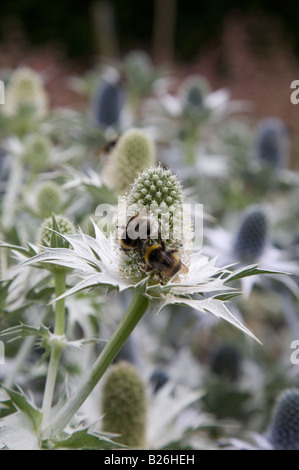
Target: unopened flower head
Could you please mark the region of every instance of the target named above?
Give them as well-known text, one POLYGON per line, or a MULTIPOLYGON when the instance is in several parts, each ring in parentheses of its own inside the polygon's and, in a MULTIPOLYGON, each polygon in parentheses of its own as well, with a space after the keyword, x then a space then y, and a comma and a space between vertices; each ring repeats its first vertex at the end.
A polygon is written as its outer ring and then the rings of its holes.
POLYGON ((135 366, 122 360, 120 363, 112 366, 106 380, 103 389, 102 401, 103 421, 103 427, 105 431, 120 434, 119 441, 127 446, 136 448, 142 448, 145 444, 147 420, 147 404, 145 386, 135 366))
POLYGON ((7 87, 5 103, 3 107, 3 110, 6 115, 12 116, 16 114, 21 106, 26 106, 34 108, 39 116, 43 116, 47 110, 48 105, 48 101, 40 75, 33 70, 27 67, 23 67, 16 70, 13 74, 7 87))
POLYGON ((155 164, 156 157, 154 143, 144 130, 136 129, 130 129, 123 134, 119 139, 114 150, 111 154, 106 167, 104 170, 104 181, 108 186, 113 188, 121 195, 125 194, 139 173, 145 169, 151 167, 155 164))
MULTIPOLYGON (((63 215, 55 215, 44 220, 39 232, 39 244, 46 246, 51 246, 53 238, 52 239, 53 234, 53 230, 57 230, 60 234, 64 235, 68 235, 75 234, 76 230, 74 225, 68 218, 63 215)), ((66 246, 70 245, 67 242, 63 241, 62 242, 60 237, 59 240, 66 246)))
POLYGON ((42 183, 38 189, 37 198, 37 206, 40 216, 45 218, 51 216, 54 207, 56 211, 60 211, 62 203, 62 196, 60 186, 53 182, 49 181, 49 182, 42 183))
POLYGON ((25 142, 23 158, 24 163, 29 166, 31 170, 35 173, 37 173, 44 170, 49 160, 49 155, 51 146, 51 142, 47 136, 37 133, 35 134, 31 134, 26 138, 25 142))
POLYGON ((186 223, 183 212, 184 206, 183 202, 182 187, 176 176, 170 171, 159 166, 154 168, 146 169, 136 178, 124 200, 124 205, 119 205, 118 216, 118 242, 127 236, 131 240, 135 240, 134 249, 130 249, 123 243, 119 243, 121 269, 126 276, 138 279, 150 275, 151 281, 156 282, 162 278, 172 277, 177 272, 180 276, 188 266, 193 234, 192 222, 186 223), (171 264, 178 263, 184 269, 171 269, 171 264), (169 263, 169 269, 162 265, 166 262, 169 263))

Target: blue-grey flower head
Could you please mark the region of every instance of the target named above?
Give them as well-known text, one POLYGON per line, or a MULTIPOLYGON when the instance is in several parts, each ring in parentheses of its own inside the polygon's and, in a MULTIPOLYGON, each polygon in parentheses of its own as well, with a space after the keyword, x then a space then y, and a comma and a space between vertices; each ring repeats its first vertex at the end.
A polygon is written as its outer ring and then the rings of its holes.
POLYGON ((120 84, 118 82, 105 80, 101 84, 97 93, 94 99, 93 107, 94 111, 94 118, 95 122, 104 127, 118 127, 123 104, 123 91, 120 84))
POLYGON ((211 358, 210 367, 211 372, 220 378, 222 378, 234 382, 238 380, 241 374, 242 366, 242 358, 239 350, 234 346, 229 344, 225 344, 218 347, 214 353, 211 358))
POLYGON ((289 133, 286 125, 280 118, 266 118, 260 122, 256 132, 256 142, 255 147, 257 156, 260 161, 276 170, 286 167, 289 159, 289 133))
POLYGON ((269 439, 275 450, 299 450, 299 389, 289 389, 279 397, 273 413, 269 434, 269 439))
POLYGON ((254 263, 260 258, 263 253, 267 243, 268 235, 268 221, 265 212, 259 207, 254 206, 245 211, 244 215, 239 227, 233 247, 233 253, 235 258, 240 261, 248 263, 254 263))

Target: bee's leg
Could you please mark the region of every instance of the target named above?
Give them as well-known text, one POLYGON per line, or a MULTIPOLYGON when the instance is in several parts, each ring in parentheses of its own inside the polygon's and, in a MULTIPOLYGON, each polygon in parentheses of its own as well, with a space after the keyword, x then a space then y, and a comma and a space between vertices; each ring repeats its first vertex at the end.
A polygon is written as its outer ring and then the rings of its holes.
POLYGON ((147 272, 151 272, 155 269, 154 268, 147 264, 145 268, 145 271, 147 272))
POLYGON ((160 238, 160 243, 163 251, 166 251, 166 247, 165 242, 161 239, 160 238))

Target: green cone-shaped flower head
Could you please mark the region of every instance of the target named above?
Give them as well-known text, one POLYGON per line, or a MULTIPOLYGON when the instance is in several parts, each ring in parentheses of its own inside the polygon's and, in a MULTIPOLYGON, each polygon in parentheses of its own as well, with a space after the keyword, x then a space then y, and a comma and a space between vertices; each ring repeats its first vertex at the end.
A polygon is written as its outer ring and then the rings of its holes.
POLYGON ((68 235, 75 234, 76 230, 74 225, 68 218, 63 215, 54 215, 44 220, 39 232, 39 239, 38 243, 41 245, 55 247, 53 248, 62 247, 67 247, 68 243, 66 242, 60 237, 54 234, 53 235, 53 230, 64 235, 68 235))
POLYGON ((130 129, 123 134, 119 139, 111 155, 104 173, 105 183, 116 190, 119 195, 121 195, 125 193, 138 175, 141 172, 146 168, 152 167, 155 163, 156 157, 154 144, 152 140, 145 131, 138 129, 130 129))
MULTIPOLYGON (((136 249, 131 250, 121 249, 125 246, 120 241, 120 268, 126 277, 132 278, 137 281, 149 275, 149 282, 157 283, 172 278, 173 270, 170 269, 172 264, 183 263, 182 267, 189 263, 190 244, 192 239, 192 227, 184 218, 184 208, 181 183, 171 171, 158 166, 144 170, 135 180, 125 198, 126 220, 122 216, 122 207, 118 212, 118 227, 126 227, 127 233, 130 239, 134 234, 128 233, 134 223, 138 231, 142 226, 146 226, 146 231, 139 238, 140 244, 136 243, 136 249), (169 263, 169 270, 166 270, 165 263, 169 263), (155 245, 151 252, 146 249, 155 245)), ((124 233, 118 229, 118 240, 124 233)))
POLYGON ((47 163, 48 165, 50 151, 51 147, 51 143, 48 137, 38 133, 29 135, 25 142, 23 158, 24 163, 29 166, 33 173, 38 173, 46 168, 47 163))
POLYGON ((122 361, 111 367, 103 387, 102 398, 103 428, 104 431, 120 434, 120 437, 115 439, 127 446, 134 448, 144 448, 146 435, 146 426, 147 404, 145 388, 144 384, 139 374, 134 366, 128 362, 122 361))
POLYGON ((55 211, 60 211, 62 203, 62 196, 60 187, 56 183, 48 181, 44 183, 39 187, 37 195, 37 204, 38 212, 41 217, 45 218, 50 217, 53 211, 53 208, 55 208, 55 211))
POLYGON ((28 67, 23 67, 16 70, 13 74, 6 90, 5 104, 3 106, 3 112, 7 115, 13 116, 19 111, 20 107, 25 106, 35 108, 36 112, 39 116, 43 116, 46 113, 48 105, 48 99, 44 89, 40 75, 36 72, 28 67))

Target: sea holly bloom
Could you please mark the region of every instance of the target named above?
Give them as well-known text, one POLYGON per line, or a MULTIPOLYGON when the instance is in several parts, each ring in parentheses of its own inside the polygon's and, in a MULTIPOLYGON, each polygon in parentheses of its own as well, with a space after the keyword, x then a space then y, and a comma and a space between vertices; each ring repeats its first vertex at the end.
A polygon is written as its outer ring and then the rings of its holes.
MULTIPOLYGON (((241 216, 241 219, 236 231, 230 232, 222 227, 206 230, 207 245, 204 251, 211 256, 216 254, 220 254, 220 261, 224 263, 241 263, 241 265, 257 263, 264 269, 268 271, 267 274, 272 277, 272 275, 286 288, 298 296, 298 284, 289 276, 281 275, 286 272, 298 275, 298 265, 288 259, 286 250, 275 247, 271 242, 270 231, 270 221, 266 210, 262 206, 252 205, 247 208, 241 216)), ((263 280, 260 276, 242 277, 242 291, 249 295, 255 285, 262 284, 263 280)))
MULTIPOLYGON (((43 429, 43 437, 48 438, 62 431, 94 388, 140 320, 148 309, 157 314, 167 305, 178 305, 189 306, 201 314, 211 313, 218 318, 224 319, 252 337, 257 339, 228 309, 226 301, 238 294, 228 283, 246 276, 263 273, 254 265, 231 272, 228 266, 220 268, 215 266, 217 258, 209 259, 200 252, 192 251, 192 222, 187 223, 182 215, 183 201, 181 184, 173 173, 159 166, 145 170, 136 179, 126 197, 128 208, 129 223, 137 217, 141 209, 148 211, 146 216, 159 222, 159 231, 153 236, 146 231, 145 239, 138 238, 136 247, 125 249, 116 234, 120 232, 126 237, 126 226, 107 237, 94 223, 95 237, 91 237, 82 233, 74 234, 59 234, 68 243, 69 247, 57 247, 44 246, 40 252, 18 265, 18 270, 23 266, 52 264, 71 268, 79 279, 69 290, 56 297, 55 302, 61 301, 64 297, 85 289, 100 287, 122 291, 129 289, 134 291, 133 299, 115 331, 98 358, 85 381, 58 413, 53 422, 43 429), (166 220, 167 210, 170 216, 166 220)), ((116 220, 121 219, 121 207, 116 220)))
POLYGON ((19 111, 22 106, 27 106, 35 109, 36 113, 39 117, 43 117, 46 113, 48 108, 48 99, 44 89, 41 77, 38 73, 28 67, 21 67, 15 71, 12 75, 6 91, 6 97, 5 104, 3 107, 3 113, 8 116, 15 116, 19 111))
MULTIPOLYGON (((161 167, 144 170, 135 181, 126 197, 130 204, 127 215, 131 214, 130 208, 145 207, 162 207, 163 213, 158 211, 158 215, 162 214, 159 231, 163 232, 165 222, 163 218, 167 209, 174 211, 169 218, 168 225, 170 239, 163 239, 165 252, 171 251, 181 260, 186 269, 179 270, 173 277, 163 276, 162 281, 159 275, 159 268, 147 271, 147 265, 141 252, 137 250, 125 251, 116 236, 116 232, 108 237, 94 223, 95 239, 83 233, 72 235, 61 235, 69 244, 69 248, 55 248, 45 247, 42 252, 23 262, 18 267, 43 263, 55 264, 72 268, 80 280, 63 295, 70 295, 84 289, 103 286, 122 291, 129 289, 133 289, 141 293, 149 300, 151 310, 157 313, 168 304, 177 304, 189 306, 202 313, 209 312, 228 321, 253 337, 255 336, 231 314, 225 302, 238 293, 227 284, 245 276, 261 273, 255 265, 233 272, 227 267, 216 267, 217 257, 210 259, 199 251, 192 251, 192 243, 191 236, 192 226, 182 227, 181 240, 174 239, 172 235, 176 232, 178 223, 182 224, 183 219, 179 220, 180 210, 182 206, 182 188, 175 175, 161 167), (201 298, 197 298, 195 294, 200 294, 201 298)), ((159 240, 144 240, 150 246, 159 245, 159 240)))

